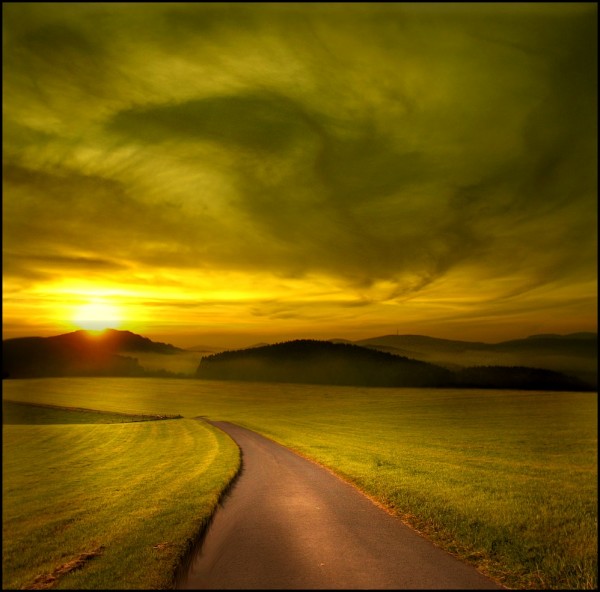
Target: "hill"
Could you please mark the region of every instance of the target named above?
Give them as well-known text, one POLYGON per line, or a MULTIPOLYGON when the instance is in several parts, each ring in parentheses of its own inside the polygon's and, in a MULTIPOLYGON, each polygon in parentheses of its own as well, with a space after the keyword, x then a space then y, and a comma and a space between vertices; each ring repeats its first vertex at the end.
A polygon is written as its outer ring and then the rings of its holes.
POLYGON ((430 362, 457 371, 472 366, 496 366, 531 367, 559 372, 583 381, 597 388, 597 333, 576 333, 567 335, 535 335, 522 339, 493 343, 440 339, 418 335, 388 335, 356 341, 355 344, 418 360, 430 362))
POLYGON ((447 382, 452 374, 446 369, 429 364, 349 344, 342 344, 313 340, 296 340, 276 344, 224 352, 205 357, 201 361, 195 376, 208 379, 307 383, 368 386, 438 386, 447 382))
POLYGON ((134 352, 170 355, 184 351, 169 344, 154 342, 149 339, 130 332, 108 329, 101 332, 92 332, 82 330, 47 338, 39 337, 16 338, 3 341, 3 378, 67 376, 124 376, 169 375, 168 372, 150 372, 141 366, 136 358, 121 354, 134 352))
POLYGON ((445 387, 468 388, 506 388, 528 390, 591 390, 590 386, 577 379, 549 370, 521 367, 508 367, 488 366, 469 368, 454 372, 440 366, 352 344, 312 340, 297 340, 249 349, 228 351, 202 358, 195 376, 203 379, 301 383, 389 387, 445 387))
POLYGON ((34 337, 3 340, 3 377, 14 378, 63 376, 154 376, 183 377, 374 386, 440 386, 558 390, 588 390, 597 388, 597 334, 539 335, 493 344, 478 342, 441 339, 419 335, 389 335, 352 342, 344 340, 299 340, 270 345, 260 344, 234 351, 224 351, 203 346, 204 360, 197 364, 203 354, 154 341, 131 332, 109 329, 102 332, 78 331, 48 338, 34 337))

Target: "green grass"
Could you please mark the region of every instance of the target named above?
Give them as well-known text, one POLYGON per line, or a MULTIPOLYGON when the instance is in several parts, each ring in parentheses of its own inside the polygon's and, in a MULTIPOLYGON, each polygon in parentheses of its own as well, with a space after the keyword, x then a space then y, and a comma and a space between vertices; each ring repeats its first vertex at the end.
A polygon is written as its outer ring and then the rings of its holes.
MULTIPOLYGON (((339 405, 323 418, 301 419, 290 425, 267 422, 267 434, 328 466, 358 486, 444 548, 469 561, 507 586, 523 588, 595 588, 597 583, 597 471, 595 414, 595 397, 575 394, 481 393, 439 392, 431 396, 406 392, 398 402, 385 395, 361 400, 339 405)), ((246 421, 250 428, 265 425, 265 421, 246 421)))
POLYGON ((597 587, 597 394, 426 389, 377 389, 323 386, 144 379, 40 379, 23 381, 5 381, 5 396, 10 399, 145 414, 181 413, 188 418, 203 414, 213 419, 233 421, 260 432, 325 465, 353 483, 400 518, 439 544, 511 588, 593 589, 597 587))
POLYGON ((43 405, 3 400, 2 405, 2 424, 22 424, 35 425, 54 424, 121 423, 145 421, 152 421, 166 419, 175 419, 182 416, 170 415, 148 415, 119 413, 81 408, 63 407, 45 404, 43 405))
POLYGON ((116 423, 78 423, 82 415, 95 416, 105 422, 104 414, 82 413, 47 408, 39 410, 44 414, 44 425, 12 424, 3 425, 3 589, 16 589, 33 584, 38 576, 47 576, 83 554, 99 551, 99 555, 84 562, 82 568, 63 575, 55 581, 53 587, 63 589, 160 589, 172 586, 175 572, 195 536, 202 531, 217 504, 219 495, 239 467, 239 452, 231 439, 219 431, 192 419, 120 423, 123 417, 115 416, 116 423), (60 424, 46 423, 52 413, 60 424))

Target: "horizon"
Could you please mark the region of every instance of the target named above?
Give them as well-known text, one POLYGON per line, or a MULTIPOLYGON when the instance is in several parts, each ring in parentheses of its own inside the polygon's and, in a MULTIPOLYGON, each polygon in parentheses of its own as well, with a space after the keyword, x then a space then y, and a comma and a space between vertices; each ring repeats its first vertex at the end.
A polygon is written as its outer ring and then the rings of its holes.
MULTIPOLYGON (((112 327, 101 329, 78 329, 64 333, 48 335, 24 335, 8 338, 3 336, 3 340, 17 338, 40 337, 52 337, 69 333, 82 331, 94 335, 99 335, 108 331, 118 331, 127 332, 150 339, 151 341, 165 343, 182 349, 186 349, 204 346, 228 349, 243 348, 260 345, 271 345, 288 341, 303 340, 312 340, 329 341, 340 339, 353 343, 367 339, 385 337, 424 337, 443 340, 449 339, 432 335, 409 333, 393 333, 371 334, 352 339, 334 336, 327 337, 317 336, 304 336, 270 337, 268 341, 254 341, 248 337, 235 337, 220 335, 209 337, 203 341, 189 337, 185 344, 181 341, 177 342, 182 337, 176 335, 174 340, 170 340, 168 336, 140 334, 126 328, 116 329, 112 327)), ((465 339, 450 339, 451 341, 464 342, 478 342, 490 344, 501 343, 507 341, 523 339, 538 336, 553 336, 564 337, 583 333, 597 336, 597 332, 585 331, 581 332, 573 332, 565 334, 551 333, 531 334, 498 341, 475 340, 465 339)))
POLYGON ((597 333, 597 5, 588 3, 463 3, 221 4, 155 3, 8 3, 3 5, 4 68, 3 147, 3 338, 52 335, 111 326, 182 347, 205 345, 237 347, 296 338, 356 340, 395 333, 494 343, 540 334, 597 333))

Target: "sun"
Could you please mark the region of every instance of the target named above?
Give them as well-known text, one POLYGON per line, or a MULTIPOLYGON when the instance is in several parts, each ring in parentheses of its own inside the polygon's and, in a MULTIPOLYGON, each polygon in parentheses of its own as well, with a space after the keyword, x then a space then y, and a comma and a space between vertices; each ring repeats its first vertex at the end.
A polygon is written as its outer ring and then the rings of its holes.
POLYGON ((101 330, 109 328, 115 328, 119 326, 121 322, 121 314, 119 308, 114 305, 104 301, 97 300, 79 306, 75 309, 72 320, 79 328, 87 330, 101 330))

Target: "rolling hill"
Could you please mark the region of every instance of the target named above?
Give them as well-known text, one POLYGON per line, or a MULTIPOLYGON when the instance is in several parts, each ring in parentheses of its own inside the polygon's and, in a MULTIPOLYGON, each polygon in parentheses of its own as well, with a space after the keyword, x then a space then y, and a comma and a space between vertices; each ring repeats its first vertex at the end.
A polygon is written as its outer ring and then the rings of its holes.
POLYGON ((474 366, 512 366, 531 367, 563 373, 581 380, 597 388, 597 333, 576 333, 567 335, 534 335, 526 338, 495 343, 489 343, 441 339, 417 335, 389 335, 360 340, 353 343, 393 354, 436 364, 455 371, 474 366))
POLYGON ((223 352, 205 357, 201 361, 196 374, 200 378, 238 380, 374 386, 436 386, 450 380, 451 373, 446 369, 423 362, 408 359, 351 344, 335 344, 328 341, 308 340, 296 340, 276 344, 223 352))
POLYGON ((440 386, 558 390, 588 390, 597 388, 597 333, 581 333, 569 335, 539 335, 494 344, 433 338, 420 335, 388 335, 352 342, 345 340, 298 340, 271 345, 259 344, 238 350, 221 350, 203 345, 203 353, 180 349, 169 344, 157 342, 131 332, 109 329, 102 332, 77 331, 52 337, 29 337, 3 340, 3 378, 69 376, 151 376, 184 377, 371 386, 440 386))

